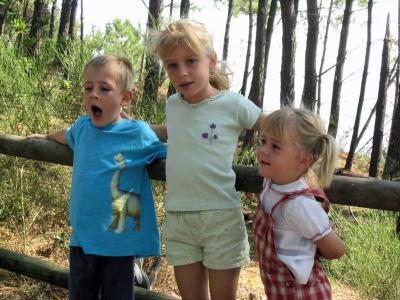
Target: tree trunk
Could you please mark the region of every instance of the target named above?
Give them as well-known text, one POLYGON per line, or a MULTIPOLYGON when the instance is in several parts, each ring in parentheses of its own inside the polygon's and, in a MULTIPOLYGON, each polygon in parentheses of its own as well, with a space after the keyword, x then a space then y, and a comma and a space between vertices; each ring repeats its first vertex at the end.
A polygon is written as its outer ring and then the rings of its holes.
POLYGON ((317 4, 317 0, 307 0, 307 13, 308 27, 306 47, 305 56, 305 71, 304 84, 302 98, 302 106, 307 109, 314 112, 315 111, 316 97, 316 58, 318 42, 319 26, 319 13, 317 4))
POLYGON ((84 13, 83 4, 83 0, 81 0, 80 3, 81 4, 80 7, 80 36, 81 41, 85 40, 84 39, 84 15, 83 11, 84 13))
POLYGON ((71 5, 71 10, 70 14, 69 23, 68 35, 72 40, 75 39, 75 30, 76 16, 78 4, 78 0, 72 0, 71 5))
POLYGON ((400 93, 400 84, 399 80, 400 72, 400 65, 399 61, 400 53, 400 0, 398 0, 398 32, 397 49, 398 55, 397 59, 398 61, 397 65, 396 80, 396 89, 391 128, 388 147, 386 159, 383 174, 383 178, 387 179, 400 178, 400 107, 399 103, 400 93))
POLYGON ((280 0, 281 9, 282 17, 282 26, 283 30, 282 37, 282 49, 281 72, 281 81, 280 102, 281 106, 293 106, 295 97, 294 85, 295 65, 296 37, 296 17, 297 19, 295 0, 280 0))
POLYGON ((28 12, 29 5, 30 1, 28 0, 24 0, 23 3, 23 12, 22 17, 25 23, 29 23, 28 12))
POLYGON ((73 0, 63 0, 62 3, 60 18, 57 44, 60 49, 62 49, 64 45, 65 40, 67 39, 68 33, 68 23, 70 18, 71 8, 71 1, 73 0))
POLYGON ((5 21, 7 15, 12 5, 13 0, 8 0, 6 1, 0 2, 0 35, 4 34, 3 33, 5 21))
POLYGON ((228 10, 226 23, 225 28, 224 40, 223 49, 222 59, 223 61, 227 61, 229 45, 230 26, 233 10, 234 1, 233 0, 229 0, 228 3, 228 10))
POLYGON ((276 14, 277 6, 277 1, 279 0, 271 0, 269 12, 268 17, 266 32, 266 37, 264 59, 264 74, 263 78, 264 82, 261 87, 261 99, 264 99, 266 79, 267 79, 267 70, 269 57, 269 53, 271 44, 272 36, 274 28, 274 22, 276 14))
MULTIPOLYGON (((181 0, 180 7, 180 18, 187 18, 189 17, 190 7, 190 0, 181 0)), ((173 3, 171 0, 171 5, 173 5, 173 3)))
POLYGON ((389 15, 387 21, 386 31, 384 40, 382 54, 382 62, 381 67, 379 87, 376 112, 374 133, 373 138, 371 157, 370 159, 369 176, 374 177, 378 177, 378 168, 380 160, 381 152, 381 147, 383 136, 384 122, 384 118, 386 103, 389 74, 390 44, 389 15))
POLYGON ((50 20, 49 37, 51 40, 54 36, 55 26, 55 15, 57 4, 57 0, 53 0, 51 11, 50 20))
POLYGON ((245 64, 243 76, 242 85, 240 91, 240 93, 244 96, 245 96, 247 88, 247 81, 249 74, 249 67, 251 52, 252 41, 253 21, 253 9, 252 4, 253 0, 249 0, 249 20, 248 35, 247 46, 245 64))
POLYGON ((371 34, 372 16, 373 0, 368 0, 368 10, 367 33, 367 38, 365 59, 364 63, 364 67, 361 84, 359 97, 357 109, 351 141, 349 150, 344 169, 351 170, 352 165, 352 161, 355 153, 356 147, 356 143, 360 122, 363 104, 368 73, 371 43, 371 34))
POLYGON ((31 26, 31 29, 29 35, 29 43, 27 46, 27 50, 30 56, 37 56, 39 53, 42 32, 45 24, 44 20, 46 20, 46 14, 47 8, 44 0, 34 0, 34 8, 31 26))
MULTIPOLYGON (((262 109, 263 105, 263 99, 261 99, 261 87, 264 82, 263 78, 264 72, 264 62, 265 40, 266 15, 267 13, 267 0, 259 0, 258 3, 257 21, 256 30, 255 49, 253 69, 253 75, 252 79, 251 86, 248 98, 258 106, 262 109)), ((243 143, 243 149, 255 144, 254 143, 254 130, 246 130, 245 137, 243 143)))
POLYGON ((329 29, 331 21, 331 17, 333 4, 333 0, 330 0, 330 5, 328 13, 326 25, 324 38, 323 43, 323 48, 320 65, 318 76, 318 80, 317 81, 318 87, 317 92, 318 90, 317 103, 317 112, 318 116, 320 114, 321 100, 321 87, 323 71, 324 64, 325 60, 326 50, 328 38, 329 29))
MULTIPOLYGON (((160 83, 160 67, 158 62, 154 55, 147 55, 145 64, 145 68, 146 76, 144 82, 144 98, 148 101, 157 101, 159 85, 160 83)), ((147 24, 147 32, 158 29, 159 25, 162 5, 163 1, 161 0, 150 0, 149 4, 149 8, 147 24)))
POLYGON ((328 133, 336 138, 338 127, 340 107, 340 98, 342 83, 343 68, 345 63, 346 51, 349 27, 352 11, 353 0, 346 0, 345 10, 344 12, 339 44, 338 54, 336 62, 336 66, 334 79, 332 91, 332 97, 330 115, 330 119, 328 129, 328 133))

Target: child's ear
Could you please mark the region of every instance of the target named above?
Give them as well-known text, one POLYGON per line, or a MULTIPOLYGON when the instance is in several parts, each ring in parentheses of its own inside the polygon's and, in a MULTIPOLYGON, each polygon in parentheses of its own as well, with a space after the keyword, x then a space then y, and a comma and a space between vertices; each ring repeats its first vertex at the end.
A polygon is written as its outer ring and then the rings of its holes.
POLYGON ((121 100, 121 106, 127 106, 132 102, 133 98, 133 91, 124 91, 122 95, 123 96, 121 100))
POLYGON ((305 167, 306 169, 310 167, 312 164, 314 160, 314 156, 312 152, 306 151, 302 153, 300 160, 300 165, 305 167))
POLYGON ((217 56, 215 52, 213 52, 213 53, 209 55, 209 68, 212 69, 217 65, 217 56))

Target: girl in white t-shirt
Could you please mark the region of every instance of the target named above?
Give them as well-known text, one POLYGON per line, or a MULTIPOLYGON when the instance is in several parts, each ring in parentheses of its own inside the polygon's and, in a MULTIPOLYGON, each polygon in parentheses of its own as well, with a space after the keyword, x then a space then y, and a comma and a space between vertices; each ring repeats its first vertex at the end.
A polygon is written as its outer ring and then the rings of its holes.
POLYGON ((332 178, 336 160, 336 146, 333 137, 325 133, 324 127, 320 119, 313 113, 304 109, 283 108, 268 115, 261 125, 261 142, 257 150, 257 157, 259 164, 259 174, 264 177, 264 185, 253 221, 255 232, 255 238, 259 260, 261 276, 268 299, 331 299, 331 288, 318 257, 333 259, 341 257, 345 251, 343 242, 331 229, 327 212, 329 201, 321 188, 329 186, 332 178), (322 207, 314 198, 322 198, 322 207))
POLYGON ((184 300, 197 299, 235 300, 240 268, 249 262, 249 245, 240 202, 235 189, 235 174, 232 168, 232 160, 237 147, 238 137, 243 128, 258 130, 262 117, 261 109, 248 99, 237 93, 228 91, 228 78, 225 69, 221 68, 218 63, 211 36, 202 24, 188 20, 179 20, 171 23, 155 37, 155 51, 160 59, 176 92, 168 98, 166 108, 166 128, 162 126, 152 127, 164 141, 168 135, 167 148, 166 177, 168 189, 165 202, 166 218, 163 230, 168 263, 174 267, 175 276, 180 293, 184 300))

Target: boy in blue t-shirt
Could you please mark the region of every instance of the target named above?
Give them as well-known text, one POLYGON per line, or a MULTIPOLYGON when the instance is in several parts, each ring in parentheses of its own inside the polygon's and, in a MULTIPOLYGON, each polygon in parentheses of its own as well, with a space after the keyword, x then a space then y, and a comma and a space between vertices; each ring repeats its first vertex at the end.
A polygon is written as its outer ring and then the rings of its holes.
POLYGON ((87 115, 79 117, 71 127, 45 135, 33 134, 28 138, 46 138, 68 146, 74 151, 72 180, 70 200, 70 222, 73 230, 70 242, 70 262, 69 289, 70 299, 125 299, 134 299, 133 256, 157 256, 161 255, 158 226, 154 206, 151 185, 145 166, 158 158, 166 158, 166 148, 146 122, 135 120, 121 118, 121 109, 131 103, 133 96, 133 70, 129 61, 124 58, 113 55, 102 55, 94 58, 86 64, 84 71, 83 98, 87 115))

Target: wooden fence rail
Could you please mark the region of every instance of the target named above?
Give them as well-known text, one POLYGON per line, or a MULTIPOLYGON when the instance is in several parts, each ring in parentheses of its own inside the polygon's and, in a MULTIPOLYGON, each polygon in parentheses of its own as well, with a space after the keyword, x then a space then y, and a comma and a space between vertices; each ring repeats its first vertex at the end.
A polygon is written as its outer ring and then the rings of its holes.
MULTIPOLYGON (((400 211, 400 182, 389 181, 372 178, 363 178, 340 176, 334 176, 331 187, 325 190, 332 203, 369 208, 384 210, 400 211)), ((14 156, 30 159, 72 166, 73 153, 68 147, 49 140, 28 140, 24 137, 6 134, 0 132, 0 154, 4 154, 14 156)), ((233 165, 233 168, 236 173, 236 187, 238 191, 251 192, 259 192, 262 187, 262 179, 258 174, 257 168, 253 167, 237 165, 233 165)), ((148 166, 149 175, 152 179, 165 181, 165 161, 160 160, 148 166)))

